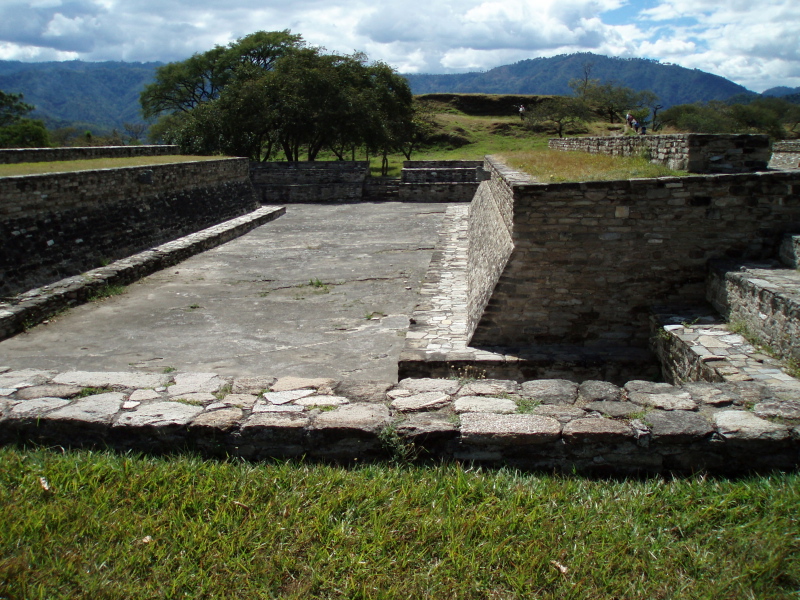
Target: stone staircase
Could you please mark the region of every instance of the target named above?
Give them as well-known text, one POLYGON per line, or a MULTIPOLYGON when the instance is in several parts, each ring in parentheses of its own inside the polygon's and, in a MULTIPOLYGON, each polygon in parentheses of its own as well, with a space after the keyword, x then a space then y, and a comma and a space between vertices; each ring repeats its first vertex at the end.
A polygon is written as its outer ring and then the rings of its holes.
POLYGON ((653 317, 654 331, 653 348, 661 361, 665 379, 673 383, 692 381, 725 382, 753 381, 764 385, 778 398, 786 401, 779 414, 765 416, 782 416, 788 410, 796 412, 795 418, 800 417, 800 381, 796 378, 800 372, 800 272, 797 268, 800 236, 786 235, 781 246, 781 261, 749 262, 715 261, 709 264, 707 296, 711 306, 679 309, 655 308, 653 317))

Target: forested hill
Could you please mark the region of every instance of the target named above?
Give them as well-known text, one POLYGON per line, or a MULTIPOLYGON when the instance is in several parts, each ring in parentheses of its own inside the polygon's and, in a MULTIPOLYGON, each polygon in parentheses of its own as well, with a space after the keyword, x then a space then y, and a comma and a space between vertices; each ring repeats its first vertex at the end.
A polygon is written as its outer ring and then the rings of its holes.
POLYGON ((50 128, 68 125, 100 126, 101 130, 122 129, 123 123, 141 122, 139 95, 146 84, 153 80, 155 71, 161 63, 95 62, 76 61, 27 63, 16 61, 0 61, 0 90, 13 93, 23 93, 25 102, 36 107, 34 117, 43 119, 50 128))
POLYGON ((636 90, 648 89, 656 93, 664 106, 713 100, 725 100, 737 94, 755 94, 745 88, 722 77, 704 72, 646 59, 626 59, 602 56, 589 53, 578 53, 547 58, 536 58, 498 67, 484 72, 440 75, 430 74, 418 74, 406 75, 414 94, 437 93, 441 92, 458 93, 566 95, 573 93, 568 84, 570 80, 584 77, 584 65, 590 65, 590 78, 604 82, 613 81, 636 90))
MULTIPOLYGON (((651 89, 665 106, 717 99, 724 100, 738 94, 755 95, 743 87, 716 75, 649 60, 613 58, 587 53, 528 60, 495 68, 485 72, 447 75, 407 75, 414 94, 440 92, 451 93, 532 94, 572 94, 567 82, 583 76, 584 65, 591 64, 590 77, 604 81, 612 80, 635 89, 651 89)), ((139 96, 145 85, 153 80, 155 71, 161 63, 111 62, 96 63, 79 61, 28 63, 13 61, 0 61, 0 90, 10 93, 23 93, 25 102, 36 106, 34 117, 44 119, 49 128, 71 125, 90 128, 96 133, 108 133, 113 127, 121 131, 124 123, 141 122, 139 96)))

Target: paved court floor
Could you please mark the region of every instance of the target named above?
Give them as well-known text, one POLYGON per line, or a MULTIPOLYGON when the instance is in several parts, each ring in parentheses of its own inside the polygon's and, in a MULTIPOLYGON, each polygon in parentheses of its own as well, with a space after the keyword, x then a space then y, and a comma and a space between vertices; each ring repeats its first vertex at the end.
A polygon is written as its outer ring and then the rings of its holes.
POLYGON ((446 204, 402 203, 366 203, 362 204, 289 205, 285 215, 241 237, 131 285, 122 295, 77 307, 27 332, 0 343, 0 365, 64 370, 73 369, 107 371, 137 369, 159 372, 169 368, 235 375, 268 375, 388 380, 396 379, 398 358, 420 285, 431 257, 446 204))

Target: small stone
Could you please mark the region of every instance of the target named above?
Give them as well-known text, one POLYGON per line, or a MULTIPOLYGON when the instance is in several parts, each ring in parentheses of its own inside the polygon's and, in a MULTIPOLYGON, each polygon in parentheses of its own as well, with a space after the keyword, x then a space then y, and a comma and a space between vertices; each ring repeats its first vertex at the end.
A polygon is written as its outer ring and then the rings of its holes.
POLYGON ((635 439, 635 431, 627 424, 609 419, 598 418, 596 419, 578 419, 571 421, 565 425, 562 434, 565 440, 572 443, 580 442, 595 443, 620 443, 626 441, 631 441, 635 439))
POLYGON ((276 380, 274 377, 244 377, 240 378, 235 378, 231 387, 232 394, 247 394, 260 395, 264 390, 269 390, 276 380))
POLYGON ((395 389, 387 392, 387 397, 392 400, 399 398, 408 397, 412 396, 413 394, 412 390, 402 389, 395 389))
POLYGON ((27 387, 17 391, 16 398, 23 400, 28 400, 45 397, 71 398, 81 393, 82 388, 77 386, 57 384, 51 384, 49 385, 43 385, 27 387))
POLYGON ((481 396, 466 396, 458 398, 454 403, 453 407, 456 413, 483 413, 506 414, 516 413, 518 409, 517 403, 510 399, 485 397, 481 396))
POLYGON ((135 401, 129 401, 131 400, 124 402, 122 405, 122 409, 128 410, 133 409, 137 407, 141 404, 141 402, 135 401))
POLYGON ((195 417, 203 411, 202 407, 194 406, 177 402, 157 402, 143 405, 134 411, 122 413, 117 420, 113 427, 147 427, 160 428, 186 425, 195 417))
POLYGON ((50 381, 53 374, 51 372, 33 369, 21 369, 23 370, 10 371, 0 374, 0 388, 7 389, 19 389, 46 384, 50 381))
POLYGON ((298 390, 291 390, 272 392, 268 392, 264 394, 264 398, 269 402, 276 405, 289 403, 311 395, 316 393, 314 389, 302 389, 298 390))
POLYGON ((415 412, 436 410, 448 406, 450 402, 450 395, 438 392, 428 392, 426 393, 418 394, 407 397, 402 397, 395 400, 391 403, 392 408, 401 412, 415 412))
POLYGON ((227 408, 210 412, 205 412, 196 417, 190 427, 197 428, 223 430, 228 430, 234 427, 240 422, 244 414, 240 408, 227 408))
POLYGON ((551 417, 564 424, 578 418, 584 418, 587 416, 585 410, 573 406, 563 405, 539 405, 532 410, 533 414, 551 417))
POLYGON ((381 403, 386 401, 387 395, 387 391, 392 387, 393 383, 382 381, 369 381, 350 380, 339 382, 332 388, 335 395, 347 397, 350 401, 360 403, 368 403, 372 402, 381 403))
POLYGON ((757 416, 763 418, 780 418, 792 420, 800 420, 800 401, 794 400, 769 400, 756 404, 753 408, 753 413, 757 416))
POLYGON ((644 406, 648 406, 664 410, 697 410, 697 405, 688 393, 629 393, 630 402, 644 406))
POLYGON ((520 386, 517 382, 505 380, 480 380, 465 384, 458 392, 458 396, 496 396, 504 394, 513 394, 519 392, 520 386))
POLYGON ((461 437, 463 442, 467 444, 500 445, 519 445, 542 444, 559 440, 562 426, 557 420, 547 417, 537 415, 470 413, 466 413, 461 416, 461 437))
POLYGON ((121 407, 124 399, 123 393, 111 392, 91 396, 74 402, 70 405, 51 413, 47 418, 55 420, 73 421, 103 425, 109 425, 121 407))
POLYGON ((458 381, 445 379, 437 379, 427 378, 415 379, 407 378, 399 382, 397 388, 409 390, 413 394, 417 394, 431 392, 438 392, 453 395, 457 393, 461 385, 458 381))
POLYGON ((316 396, 309 396, 295 401, 293 404, 306 407, 320 407, 341 406, 350 402, 348 398, 341 396, 322 395, 324 396, 314 395, 316 396))
POLYGON ((522 395, 543 404, 559 404, 574 405, 577 399, 578 393, 578 384, 569 380, 557 379, 550 380, 537 380, 524 382, 521 387, 521 391, 522 395))
POLYGON ((12 419, 28 418, 41 416, 52 410, 57 409, 69 404, 69 400, 58 398, 37 398, 37 399, 20 402, 13 406, 8 413, 8 417, 12 419))
POLYGON ((146 388, 153 388, 164 385, 169 381, 170 376, 161 374, 126 372, 94 372, 73 371, 60 374, 53 378, 54 383, 88 387, 104 388, 117 386, 118 387, 139 389, 146 388))
POLYGON ((271 388, 271 392, 281 392, 311 388, 316 391, 320 386, 335 384, 335 379, 325 378, 309 378, 287 377, 280 377, 271 388))
POLYGON ((162 394, 160 394, 154 390, 148 389, 138 389, 131 393, 129 400, 139 402, 154 400, 160 398, 162 394))
POLYGON ((675 391, 677 388, 671 384, 665 383, 659 383, 642 380, 633 380, 626 383, 624 387, 625 391, 629 394, 633 393, 650 394, 663 394, 675 391))
POLYGON ((587 404, 584 409, 599 412, 609 417, 616 418, 626 418, 632 415, 643 411, 642 407, 631 402, 619 401, 597 401, 587 404))
POLYGON ((397 425, 396 430, 401 437, 411 442, 418 443, 423 443, 431 441, 439 441, 454 438, 458 433, 458 425, 444 418, 428 413, 410 414, 403 422, 397 425))
POLYGON ((313 430, 335 430, 341 432, 367 433, 376 434, 391 421, 388 407, 378 404, 354 403, 342 406, 332 411, 323 412, 315 417, 312 427, 313 430))
POLYGON ((272 412, 276 413, 281 412, 285 413, 300 412, 304 412, 304 407, 293 404, 275 405, 262 403, 258 402, 254 407, 252 413, 261 413, 272 412))
POLYGON ((168 394, 170 397, 181 396, 192 393, 208 393, 212 394, 219 391, 225 381, 214 373, 183 373, 175 376, 175 385, 168 388, 168 394))
POLYGON ((649 425, 652 437, 655 442, 659 440, 670 443, 688 443, 703 440, 714 431, 711 423, 702 415, 692 412, 680 411, 652 411, 646 415, 645 420, 649 425))
POLYGON ((253 407, 257 399, 257 395, 242 393, 232 393, 227 395, 222 399, 221 403, 226 406, 233 406, 241 408, 249 409, 253 407))
POLYGON ((772 423, 758 417, 747 411, 734 410, 716 412, 713 416, 719 434, 727 440, 738 441, 783 441, 789 438, 790 432, 788 427, 772 423))
POLYGON ((593 380, 587 380, 580 384, 578 391, 578 405, 583 406, 592 402, 620 402, 622 393, 619 387, 609 382, 593 380))

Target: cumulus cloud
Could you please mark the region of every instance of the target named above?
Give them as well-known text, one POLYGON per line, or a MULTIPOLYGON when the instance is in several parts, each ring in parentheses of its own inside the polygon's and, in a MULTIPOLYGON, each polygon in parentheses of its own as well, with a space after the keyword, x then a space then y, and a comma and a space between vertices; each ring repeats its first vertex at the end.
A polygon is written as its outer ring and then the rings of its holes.
POLYGON ((580 51, 629 57, 641 56, 714 72, 757 90, 776 85, 800 86, 800 4, 795 0, 763 0, 755 6, 748 0, 561 0, 432 0, 410 8, 406 0, 389 0, 379 3, 362 0, 244 0, 231 3, 205 0, 5 0, 0 5, 0 59, 37 60, 61 60, 65 59, 166 61, 179 60, 257 30, 289 29, 304 36, 308 43, 343 53, 363 50, 373 59, 386 61, 404 72, 451 72, 486 69, 524 59, 580 51))

